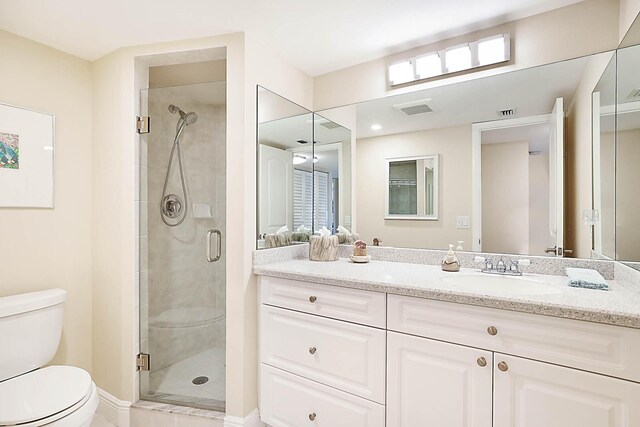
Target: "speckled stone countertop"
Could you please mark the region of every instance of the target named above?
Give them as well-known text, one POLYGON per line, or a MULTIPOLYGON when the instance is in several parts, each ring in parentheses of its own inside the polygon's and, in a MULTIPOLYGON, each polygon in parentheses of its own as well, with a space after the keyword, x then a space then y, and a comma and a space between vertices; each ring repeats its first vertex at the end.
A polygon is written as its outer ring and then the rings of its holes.
POLYGON ((539 294, 526 294, 509 290, 508 286, 498 290, 457 286, 449 281, 457 275, 469 275, 488 276, 476 270, 463 268, 459 273, 444 273, 439 266, 373 260, 367 264, 355 264, 344 257, 335 262, 313 262, 306 259, 294 259, 257 265, 253 267, 254 274, 336 286, 466 304, 615 325, 640 328, 640 285, 624 281, 609 280, 610 291, 601 291, 568 287, 567 277, 524 273, 523 278, 546 282, 558 292, 539 294))

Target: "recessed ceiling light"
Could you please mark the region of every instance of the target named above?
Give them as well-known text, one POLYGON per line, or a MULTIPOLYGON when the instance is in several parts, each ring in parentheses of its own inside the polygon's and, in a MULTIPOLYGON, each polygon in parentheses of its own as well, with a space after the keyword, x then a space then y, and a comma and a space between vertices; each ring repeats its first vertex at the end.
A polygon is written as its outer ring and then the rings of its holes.
POLYGON ((381 130, 382 126, 379 124, 375 124, 371 125, 371 130, 372 130, 376 131, 381 130))
POLYGON ((302 164, 306 162, 307 161, 307 157, 303 155, 299 154, 294 154, 293 157, 293 164, 296 165, 302 164))

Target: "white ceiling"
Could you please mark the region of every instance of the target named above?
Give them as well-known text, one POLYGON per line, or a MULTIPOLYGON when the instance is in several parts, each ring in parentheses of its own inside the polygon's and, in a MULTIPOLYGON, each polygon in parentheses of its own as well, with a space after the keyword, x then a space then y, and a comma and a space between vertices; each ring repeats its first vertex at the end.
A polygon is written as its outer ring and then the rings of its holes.
POLYGON ((585 57, 483 78, 365 102, 356 105, 357 117, 357 125, 356 134, 358 139, 420 130, 441 128, 502 119, 496 111, 507 108, 517 108, 517 117, 523 117, 551 113, 556 98, 564 97, 565 106, 569 106, 589 58, 585 57), (429 98, 436 107, 435 112, 409 116, 393 107, 395 105, 429 98), (381 124, 381 130, 375 131, 370 128, 374 124, 381 124))
POLYGON ((582 0, 456 0, 450 3, 439 0, 325 0, 319 3, 296 0, 180 0, 115 0, 103 1, 81 0, 0 0, 0 28, 89 60, 94 60, 120 47, 217 35, 231 32, 244 31, 276 50, 289 62, 314 76, 354 65, 425 44, 544 12, 575 3, 582 0))

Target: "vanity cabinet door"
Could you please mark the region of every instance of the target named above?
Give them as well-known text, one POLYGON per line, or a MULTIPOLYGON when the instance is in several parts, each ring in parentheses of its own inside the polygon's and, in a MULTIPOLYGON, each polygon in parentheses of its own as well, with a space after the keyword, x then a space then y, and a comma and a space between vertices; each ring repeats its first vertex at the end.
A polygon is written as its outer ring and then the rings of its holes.
POLYGON ((640 426, 640 384, 597 374, 496 353, 494 357, 494 427, 633 427, 640 426))
POLYGON ((491 352, 398 333, 388 332, 388 341, 387 370, 388 374, 387 391, 387 427, 492 427, 492 373, 493 357, 491 352))

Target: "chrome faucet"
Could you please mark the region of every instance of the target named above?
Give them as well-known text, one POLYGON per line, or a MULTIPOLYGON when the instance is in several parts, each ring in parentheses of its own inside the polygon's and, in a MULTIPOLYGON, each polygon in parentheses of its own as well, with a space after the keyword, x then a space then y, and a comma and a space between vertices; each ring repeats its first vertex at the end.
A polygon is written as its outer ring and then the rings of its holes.
POLYGON ((516 276, 520 276, 523 274, 519 269, 520 266, 530 266, 530 259, 507 260, 504 256, 500 256, 495 263, 487 256, 476 256, 473 262, 480 263, 484 263, 484 267, 481 272, 490 274, 494 274, 516 276))

